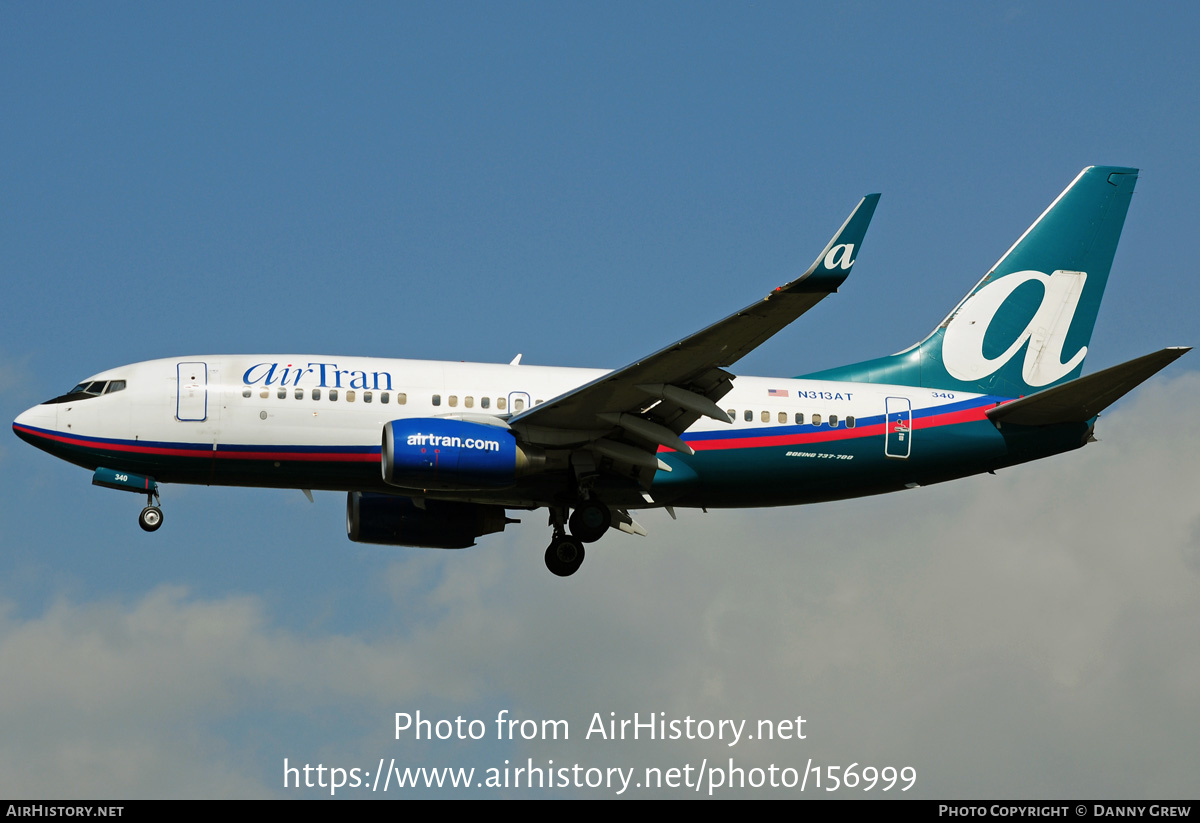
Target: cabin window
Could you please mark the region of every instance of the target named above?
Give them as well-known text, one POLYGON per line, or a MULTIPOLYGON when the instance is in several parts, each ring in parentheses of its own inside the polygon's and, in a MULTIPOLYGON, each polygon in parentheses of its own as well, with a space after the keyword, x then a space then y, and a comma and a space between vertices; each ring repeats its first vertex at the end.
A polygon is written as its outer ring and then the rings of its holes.
POLYGON ((304 397, 304 388, 296 388, 294 392, 294 398, 301 401, 304 397))
POLYGON ((490 398, 486 396, 480 398, 480 407, 483 409, 488 409, 490 406, 490 398))
POLYGON ((464 406, 467 408, 474 408, 474 400, 473 396, 466 396, 464 399, 464 406))
POLYGON ((787 412, 778 412, 778 423, 782 424, 786 424, 787 420, 787 412))
POLYGON ((856 424, 856 420, 854 416, 847 416, 846 421, 846 426, 849 428, 854 428, 856 424))
POLYGON ((513 405, 513 410, 518 413, 524 409, 524 400, 521 398, 514 398, 513 405))
POLYGON ((355 390, 348 390, 346 393, 346 402, 354 402, 355 398, 355 390))
POLYGON ((753 422, 753 411, 748 409, 744 411, 744 420, 747 422, 753 422))
POLYGON ((280 387, 277 391, 277 399, 287 399, 287 389, 284 387, 280 387))
POLYGON ((795 415, 795 423, 798 425, 804 425, 804 420, 805 414, 797 412, 795 415))
MULTIPOLYGON (((396 395, 396 401, 398 405, 406 405, 407 397, 406 393, 398 392, 396 395)), ((386 392, 384 396, 386 397, 386 392)))
POLYGON ((812 416, 812 425, 816 426, 820 426, 822 421, 822 416, 818 413, 814 413, 812 416))
POLYGON ((838 425, 838 419, 839 419, 837 415, 830 415, 829 420, 829 426, 832 428, 836 428, 838 425))
POLYGON ((338 389, 330 389, 328 395, 330 401, 337 401, 338 397, 338 389))
POLYGON ((249 387, 243 389, 242 396, 245 398, 250 398, 252 393, 249 387))
POLYGON ((440 394, 434 394, 432 398, 432 405, 436 407, 441 406, 441 398, 440 394))
POLYGON ((736 421, 736 409, 727 409, 726 411, 727 415, 732 419, 730 420, 736 421))
POLYGON ((313 400, 321 400, 321 388, 313 388, 311 396, 313 400))
POLYGON ((502 411, 506 409, 506 398, 500 396, 497 400, 497 409, 502 411))
POLYGON ((448 405, 451 407, 456 407, 458 403, 458 398, 456 395, 452 395, 447 399, 449 400, 448 405))
POLYGON ((380 399, 381 404, 388 404, 389 400, 389 392, 381 392, 380 399))
POLYGON ((760 413, 761 414, 760 418, 762 423, 770 423, 770 412, 765 410, 760 413))
POLYGON ((269 390, 265 388, 260 391, 260 398, 265 399, 269 398, 269 390))
POLYGON ((364 391, 363 398, 363 403, 371 403, 373 398, 373 393, 370 391, 364 391))
POLYGON ((534 405, 539 405, 543 403, 543 399, 537 399, 534 401, 534 405))

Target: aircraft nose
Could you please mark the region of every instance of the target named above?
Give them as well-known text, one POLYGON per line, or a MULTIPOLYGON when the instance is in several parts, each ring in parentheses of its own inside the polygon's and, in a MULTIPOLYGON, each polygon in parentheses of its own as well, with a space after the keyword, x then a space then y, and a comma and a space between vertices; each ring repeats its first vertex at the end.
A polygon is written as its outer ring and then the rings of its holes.
POLYGON ((21 437, 23 428, 48 429, 53 430, 57 427, 57 407, 53 405, 46 405, 42 404, 31 408, 17 416, 13 423, 13 430, 21 437))

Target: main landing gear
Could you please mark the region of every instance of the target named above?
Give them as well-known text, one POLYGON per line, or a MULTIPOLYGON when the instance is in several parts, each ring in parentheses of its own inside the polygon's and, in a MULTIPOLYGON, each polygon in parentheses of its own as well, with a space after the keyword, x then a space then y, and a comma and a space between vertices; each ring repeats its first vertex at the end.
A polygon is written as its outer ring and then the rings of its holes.
POLYGON ((574 511, 569 520, 570 532, 581 541, 585 543, 590 543, 598 540, 605 534, 612 524, 612 514, 608 507, 599 501, 592 500, 584 503, 574 511))
POLYGON ((585 555, 585 551, 582 542, 573 536, 561 535, 556 535, 547 549, 545 555, 545 561, 548 569, 554 574, 561 577, 569 576, 575 573, 583 562, 585 555))
POLYGON ((585 556, 584 543, 595 542, 606 533, 612 522, 612 512, 603 502, 589 499, 577 508, 567 521, 571 534, 567 535, 564 528, 566 508, 551 508, 551 522, 554 536, 545 554, 545 562, 549 570, 557 576, 564 577, 574 574, 580 568, 585 556))

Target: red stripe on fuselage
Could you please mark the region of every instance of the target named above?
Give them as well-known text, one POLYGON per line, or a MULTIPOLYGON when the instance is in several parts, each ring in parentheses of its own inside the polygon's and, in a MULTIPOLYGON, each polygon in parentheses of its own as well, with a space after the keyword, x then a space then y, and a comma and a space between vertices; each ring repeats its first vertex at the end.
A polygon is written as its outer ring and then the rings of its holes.
POLYGON ((14 429, 19 429, 32 437, 61 443, 86 449, 95 452, 101 451, 163 456, 186 457, 201 459, 232 459, 327 462, 379 462, 381 456, 373 453, 339 452, 238 451, 221 451, 219 445, 217 450, 175 448, 106 441, 100 442, 90 439, 48 433, 14 425, 14 429))
POLYGON ((986 419, 986 412, 994 404, 987 404, 968 409, 958 411, 919 417, 914 416, 912 427, 917 430, 977 421, 986 419))
MULTIPOLYGON (((788 434, 733 437, 727 439, 694 441, 688 443, 694 450, 699 451, 782 446, 856 438, 883 434, 884 428, 882 424, 852 429, 845 429, 799 434, 788 434)), ((665 447, 660 447, 660 451, 674 451, 665 447)))
MULTIPOLYGON (((785 446, 854 439, 885 434, 885 425, 881 423, 855 428, 842 428, 820 432, 732 437, 721 439, 687 441, 689 445, 696 451, 785 446)), ((984 405, 973 408, 913 418, 912 429, 926 429, 981 420, 986 418, 986 412, 990 405, 984 405)), ((675 451, 661 445, 659 451, 675 451)))

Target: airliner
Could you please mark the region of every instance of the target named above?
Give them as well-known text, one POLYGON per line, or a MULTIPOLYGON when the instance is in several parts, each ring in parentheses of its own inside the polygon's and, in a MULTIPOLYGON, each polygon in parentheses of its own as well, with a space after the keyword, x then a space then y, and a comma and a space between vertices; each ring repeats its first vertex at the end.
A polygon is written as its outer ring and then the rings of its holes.
POLYGON ((104 371, 20 415, 12 426, 20 439, 92 472, 95 485, 147 495, 138 523, 148 532, 162 526, 160 483, 202 484, 347 492, 347 536, 358 543, 460 549, 507 527, 509 511, 546 509, 552 538, 544 562, 559 577, 578 571, 589 545, 612 530, 646 535, 632 514, 643 509, 750 507, 802 504, 904 490, 1003 468, 1079 448, 1091 441, 1099 412, 1190 349, 1170 347, 1083 377, 1082 367, 1137 176, 1136 168, 1086 167, 924 340, 896 354, 793 378, 734 376, 729 367, 842 286, 855 264, 880 195, 865 196, 805 273, 731 316, 613 371, 506 364, 447 362, 313 355, 213 355, 159 359, 104 371))

